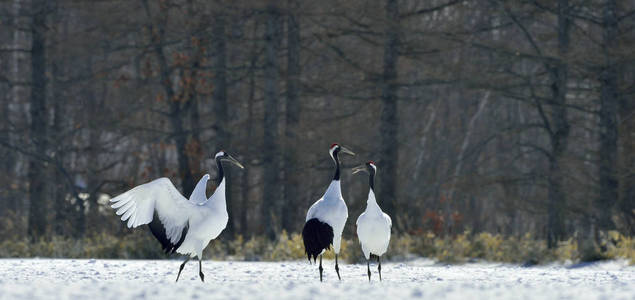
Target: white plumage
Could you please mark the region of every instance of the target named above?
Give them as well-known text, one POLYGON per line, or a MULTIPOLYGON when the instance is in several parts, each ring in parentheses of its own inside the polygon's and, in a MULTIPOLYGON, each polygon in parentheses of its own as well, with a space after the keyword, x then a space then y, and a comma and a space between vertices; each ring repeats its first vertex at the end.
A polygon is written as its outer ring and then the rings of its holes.
POLYGON ((208 199, 205 193, 206 185, 211 175, 205 174, 198 182, 189 200, 180 193, 168 178, 160 178, 145 184, 140 185, 112 199, 112 208, 117 209, 116 214, 122 215, 121 220, 126 221, 129 228, 134 228, 151 222, 155 211, 165 229, 166 235, 171 242, 175 244, 180 240, 184 228, 189 225, 185 239, 176 252, 181 254, 202 257, 202 251, 208 243, 219 235, 226 226, 228 219, 224 194, 225 190, 225 180, 223 179, 212 196, 208 199))
POLYGON ((392 223, 391 218, 381 210, 376 200, 374 190, 374 179, 377 169, 374 162, 370 161, 353 169, 353 174, 363 171, 369 173, 369 184, 370 188, 368 197, 366 210, 359 216, 356 222, 357 228, 357 233, 364 255, 367 260, 367 271, 369 282, 371 277, 370 266, 370 260, 372 255, 377 256, 379 277, 381 281, 381 265, 380 256, 386 253, 390 239, 392 223))
POLYGON ((357 234, 364 254, 366 259, 370 260, 370 254, 380 256, 386 253, 391 235, 391 228, 392 224, 391 219, 388 215, 384 213, 376 202, 375 195, 371 188, 368 197, 366 210, 358 217, 356 222, 357 228, 357 234))
POLYGON ((309 209, 305 221, 315 218, 331 226, 333 230, 333 245, 335 254, 339 254, 341 247, 341 239, 343 231, 348 215, 348 210, 341 193, 341 186, 339 180, 333 180, 327 189, 323 197, 316 201, 309 209))
POLYGON ((243 168, 235 159, 223 151, 221 151, 215 155, 219 173, 219 180, 218 185, 211 197, 206 198, 206 187, 211 175, 205 174, 196 185, 189 199, 185 198, 176 188, 168 178, 160 178, 138 186, 110 200, 113 204, 111 206, 130 229, 143 225, 149 224, 153 233, 168 253, 175 252, 189 256, 181 266, 177 280, 186 262, 191 258, 199 257, 199 274, 202 281, 204 277, 200 265, 203 251, 212 239, 217 238, 225 228, 228 222, 228 213, 226 208, 225 183, 221 161, 227 160, 243 168), (156 216, 159 222, 153 220, 156 216))
POLYGON ((335 172, 333 178, 324 195, 313 204, 308 210, 304 227, 302 231, 302 236, 306 254, 310 262, 313 257, 314 263, 318 256, 320 260, 319 268, 320 282, 323 278, 322 254, 333 245, 335 254, 335 269, 339 279, 341 280, 338 263, 338 255, 341 249, 341 240, 342 234, 348 215, 348 210, 341 193, 340 176, 340 166, 338 154, 340 152, 354 156, 353 152, 337 144, 332 144, 329 150, 330 155, 335 164, 335 172))

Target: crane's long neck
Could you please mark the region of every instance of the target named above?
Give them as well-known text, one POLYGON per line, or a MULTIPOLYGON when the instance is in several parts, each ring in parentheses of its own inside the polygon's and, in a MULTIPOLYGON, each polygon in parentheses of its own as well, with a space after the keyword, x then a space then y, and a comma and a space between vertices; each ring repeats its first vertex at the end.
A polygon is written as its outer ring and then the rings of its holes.
POLYGON ((374 184, 375 174, 374 170, 370 170, 369 179, 369 186, 370 186, 368 198, 367 203, 367 207, 366 211, 372 211, 381 212, 381 210, 376 201, 376 199, 374 189, 374 184))
POLYGON ((336 167, 335 172, 333 179, 335 181, 339 181, 340 179, 340 165, 339 161, 338 154, 339 151, 334 151, 333 154, 333 158, 336 167))
POLYGON ((220 157, 215 159, 217 164, 218 172, 218 176, 216 180, 217 187, 218 185, 219 187, 224 178, 224 173, 223 168, 220 157))
POLYGON ((208 202, 208 205, 211 205, 218 209, 222 211, 226 211, 227 206, 226 202, 225 193, 226 193, 225 188, 226 181, 225 178, 222 164, 220 158, 216 158, 216 160, 218 171, 218 176, 216 180, 216 189, 210 199, 212 200, 208 202))
POLYGON ((338 200, 342 198, 340 180, 340 167, 338 155, 338 151, 334 151, 332 155, 336 167, 332 182, 327 189, 325 193, 323 198, 327 201, 334 201, 338 200))

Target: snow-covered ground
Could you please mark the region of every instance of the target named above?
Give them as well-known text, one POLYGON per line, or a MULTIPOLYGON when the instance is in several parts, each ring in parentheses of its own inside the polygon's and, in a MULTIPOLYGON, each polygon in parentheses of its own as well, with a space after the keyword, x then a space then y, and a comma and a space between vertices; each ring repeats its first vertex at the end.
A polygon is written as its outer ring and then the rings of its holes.
POLYGON ((635 299, 635 267, 629 267, 626 262, 608 262, 576 267, 556 265, 524 268, 519 266, 499 264, 438 265, 424 259, 405 263, 386 263, 382 265, 383 281, 379 283, 375 265, 371 265, 372 283, 368 282, 365 265, 340 264, 342 282, 338 282, 332 261, 324 261, 325 273, 324 283, 319 283, 317 267, 304 261, 275 263, 263 262, 235 262, 203 261, 206 282, 202 283, 198 277, 198 264, 192 261, 186 266, 179 282, 174 282, 180 262, 176 260, 75 260, 29 259, 0 259, 0 299, 234 299, 402 299, 406 298, 443 299, 635 299))

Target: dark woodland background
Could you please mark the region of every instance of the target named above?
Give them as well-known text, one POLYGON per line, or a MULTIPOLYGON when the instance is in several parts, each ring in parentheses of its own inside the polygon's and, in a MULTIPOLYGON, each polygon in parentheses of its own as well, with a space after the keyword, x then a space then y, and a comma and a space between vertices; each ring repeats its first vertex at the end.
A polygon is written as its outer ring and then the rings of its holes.
POLYGON ((217 174, 211 155, 224 148, 246 166, 245 170, 229 167, 229 224, 223 236, 265 236, 274 241, 282 231, 300 232, 308 206, 323 194, 334 170, 327 148, 337 142, 357 152, 357 157, 343 157, 343 191, 350 213, 344 237, 354 237, 354 221, 366 206, 367 177, 349 174, 351 167, 372 159, 378 164, 377 197, 382 208, 392 216, 395 233, 416 234, 426 232, 448 237, 466 231, 518 236, 530 233, 554 248, 560 240, 575 238, 593 245, 605 231, 616 230, 627 237, 635 235, 635 2, 624 0, 478 0, 288 1, 118 0, 0 0, 0 237, 4 239, 27 238, 33 241, 59 236, 79 239, 99 232, 121 236, 129 232, 107 205, 107 199, 134 186, 165 175, 187 196, 203 173, 217 174))

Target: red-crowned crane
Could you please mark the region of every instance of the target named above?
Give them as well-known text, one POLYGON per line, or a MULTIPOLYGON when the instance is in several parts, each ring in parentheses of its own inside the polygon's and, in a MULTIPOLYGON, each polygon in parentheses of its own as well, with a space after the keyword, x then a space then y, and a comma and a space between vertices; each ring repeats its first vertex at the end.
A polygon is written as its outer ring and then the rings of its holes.
POLYGON ((370 161, 353 169, 353 174, 360 172, 365 172, 369 173, 369 186, 370 186, 366 209, 358 218, 356 222, 357 228, 357 234, 364 254, 367 261, 368 278, 371 279, 370 260, 373 255, 377 257, 379 277, 381 282, 381 267, 380 256, 384 254, 387 250, 390 239, 392 222, 390 217, 381 210, 376 200, 374 192, 374 180, 377 168, 374 162, 370 161))
POLYGON ((313 258, 314 264, 318 256, 320 262, 319 267, 320 281, 322 281, 323 274, 322 259, 322 254, 333 245, 335 254, 335 269, 339 279, 341 280, 338 263, 338 255, 340 251, 342 234, 348 215, 348 210, 341 193, 340 176, 340 164, 338 156, 340 152, 351 155, 355 155, 353 152, 337 144, 333 144, 330 148, 329 153, 335 164, 335 171, 334 176, 324 195, 313 204, 309 209, 307 213, 306 220, 302 233, 305 250, 310 263, 311 258, 313 258))
POLYGON ((207 173, 199 180, 188 200, 180 193, 168 178, 160 178, 145 184, 140 185, 110 200, 117 215, 122 215, 121 220, 126 221, 129 228, 135 228, 142 225, 147 224, 153 234, 160 243, 165 252, 171 254, 175 252, 188 256, 180 266, 176 280, 177 282, 185 265, 191 258, 198 257, 199 261, 199 277, 204 282, 204 275, 202 271, 202 255, 203 251, 211 240, 216 238, 226 227, 228 220, 225 191, 226 182, 223 171, 222 161, 228 161, 244 169, 241 164, 225 151, 220 151, 214 156, 218 169, 217 188, 210 198, 206 198, 206 185, 211 176, 207 173))

